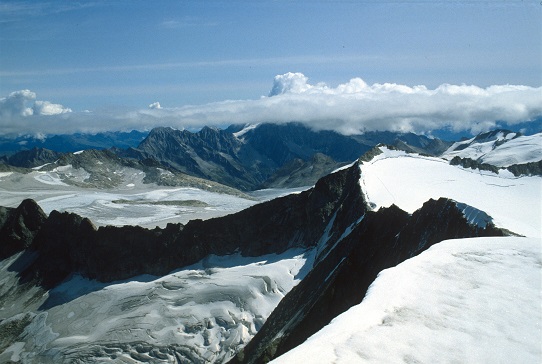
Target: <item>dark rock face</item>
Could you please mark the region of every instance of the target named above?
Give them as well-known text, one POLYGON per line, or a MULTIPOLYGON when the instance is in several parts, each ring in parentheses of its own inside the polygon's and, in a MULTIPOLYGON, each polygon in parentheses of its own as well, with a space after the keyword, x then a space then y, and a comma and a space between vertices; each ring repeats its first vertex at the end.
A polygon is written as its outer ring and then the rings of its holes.
POLYGON ((8 257, 17 252, 24 250, 30 246, 34 238, 48 217, 37 204, 33 200, 27 199, 22 202, 17 208, 12 208, 0 207, 0 260, 8 257))
POLYGON ((47 163, 52 163, 60 157, 61 153, 56 152, 48 149, 34 147, 33 149, 21 151, 11 156, 4 158, 5 162, 10 165, 17 167, 28 168, 32 168, 36 167, 41 166, 47 163))
POLYGON ((34 281, 47 288, 53 287, 72 273, 79 273, 87 277, 104 281, 120 280, 143 274, 163 275, 177 268, 195 263, 210 254, 224 255, 239 252, 244 255, 253 256, 282 252, 293 247, 310 247, 316 245, 329 223, 333 222, 331 230, 341 231, 355 222, 366 211, 358 183, 360 170, 357 165, 321 179, 312 189, 296 195, 291 195, 254 206, 238 213, 206 221, 194 220, 185 225, 171 223, 164 229, 150 230, 135 226, 114 227, 109 226, 96 229, 89 220, 74 214, 54 211, 41 225, 28 247, 29 251, 37 252, 35 260, 21 273, 23 281, 34 281))
POLYGON ((299 123, 290 123, 282 125, 272 124, 263 124, 243 135, 242 139, 261 155, 272 160, 276 166, 281 166, 290 161, 296 158, 306 161, 311 159, 314 154, 318 153, 322 153, 339 162, 354 161, 369 148, 366 144, 360 143, 351 137, 347 136, 331 131, 314 131, 299 123))
POLYGON ((468 158, 463 158, 456 156, 450 162, 451 165, 459 165, 465 168, 484 170, 490 171, 494 173, 498 173, 500 169, 505 169, 513 173, 515 177, 526 176, 542 176, 542 161, 511 165, 507 167, 501 167, 501 168, 485 163, 481 163, 475 160, 468 158))
POLYGON ((156 128, 151 131, 148 136, 138 147, 137 151, 133 149, 132 154, 140 153, 140 158, 154 158, 166 166, 190 175, 211 180, 241 189, 247 190, 259 183, 256 171, 251 171, 242 162, 239 155, 242 143, 230 133, 217 129, 205 127, 201 131, 194 133, 166 128, 156 128))
POLYGON ((510 171, 517 177, 522 176, 542 176, 542 160, 540 161, 521 164, 517 164, 506 167, 510 171))
POLYGON ((335 168, 323 168, 325 164, 321 157, 330 158, 338 164, 353 162, 361 155, 379 143, 393 144, 401 142, 413 151, 434 154, 449 145, 441 141, 409 133, 374 132, 355 136, 347 136, 331 131, 314 131, 300 123, 278 124, 262 124, 237 137, 233 133, 243 128, 233 126, 225 130, 205 128, 196 133, 165 128, 154 128, 138 148, 127 151, 125 155, 140 159, 151 158, 159 161, 164 165, 190 175, 211 180, 243 190, 251 190, 265 186, 286 185, 290 187, 298 184, 305 179, 309 185, 335 168), (292 171, 298 174, 289 181, 284 181, 285 171, 292 171), (319 168, 313 168, 311 178, 306 177, 311 165, 319 168))
POLYGON ((462 158, 458 156, 455 156, 454 158, 449 161, 450 165, 459 165, 464 168, 477 169, 482 170, 486 170, 494 173, 498 173, 499 169, 498 167, 485 163, 481 163, 477 161, 470 158, 462 158))
POLYGON ((252 341, 233 359, 230 363, 264 363, 282 354, 300 344, 327 324, 335 317, 349 308, 361 302, 369 286, 380 272, 422 252, 432 245, 445 239, 504 234, 493 226, 482 228, 468 224, 455 202, 445 199, 427 201, 423 207, 410 216, 395 206, 381 209, 376 212, 367 212, 362 220, 349 235, 339 242, 334 249, 317 264, 305 279, 296 286, 281 302, 252 341))
POLYGON ((344 165, 344 163, 340 163, 335 161, 331 158, 321 153, 317 153, 308 161, 297 158, 285 164, 271 176, 268 180, 263 183, 262 187, 265 188, 300 187, 313 185, 322 175, 326 175, 344 165))

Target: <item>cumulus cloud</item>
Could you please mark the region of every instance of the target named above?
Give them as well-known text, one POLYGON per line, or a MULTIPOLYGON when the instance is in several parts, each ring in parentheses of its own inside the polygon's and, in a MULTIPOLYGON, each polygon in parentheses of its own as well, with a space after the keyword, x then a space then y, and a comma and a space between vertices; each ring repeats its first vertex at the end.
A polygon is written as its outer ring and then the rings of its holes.
POLYGON ((0 132, 5 133, 9 130, 4 115, 16 116, 18 123, 11 122, 11 129, 30 129, 36 132, 54 133, 74 131, 93 132, 113 130, 149 129, 156 126, 171 126, 177 128, 198 128, 204 126, 225 126, 232 123, 285 123, 294 121, 303 123, 316 130, 334 130, 346 134, 353 134, 379 130, 425 133, 440 129, 474 133, 488 130, 497 126, 510 126, 542 116, 542 87, 537 88, 518 85, 497 85, 483 88, 475 85, 457 85, 443 84, 433 89, 421 85, 411 86, 392 83, 377 83, 370 85, 359 77, 334 87, 321 83, 310 83, 308 77, 299 72, 275 76, 269 95, 254 100, 230 100, 221 102, 172 108, 162 108, 157 101, 140 110, 117 110, 86 113, 59 112, 66 109, 60 105, 35 101, 35 94, 27 90, 15 92, 0 101, 0 132), (46 110, 57 112, 56 115, 44 115, 46 110))
MULTIPOLYGON (((308 84, 308 78, 301 73, 292 73, 291 72, 284 74, 275 76, 274 79, 273 86, 269 94, 270 97, 289 93, 305 93, 311 90, 315 86, 308 84)), ((326 86, 321 84, 318 88, 322 89, 326 86)))
POLYGON ((0 99, 0 117, 3 119, 9 119, 19 117, 26 117, 34 115, 55 115, 67 113, 73 111, 69 108, 67 108, 59 104, 55 104, 48 101, 42 101, 36 100, 36 94, 29 90, 21 90, 10 93, 7 97, 0 99))
POLYGON ((72 112, 72 110, 63 106, 59 104, 55 104, 48 101, 35 101, 33 106, 33 110, 34 114, 43 115, 54 115, 67 113, 72 112))
POLYGON ((475 133, 491 129, 499 123, 511 125, 531 120, 542 115, 542 89, 525 86, 500 85, 483 88, 472 85, 456 85, 444 84, 434 89, 430 89, 423 85, 411 86, 392 83, 377 83, 369 85, 359 77, 332 88, 324 83, 310 84, 308 78, 300 73, 289 73, 275 77, 269 96, 254 100, 228 101, 204 105, 163 110, 162 116, 172 118, 177 117, 189 126, 234 122, 243 123, 269 122, 282 123, 293 121, 302 122, 315 129, 335 130, 345 134, 352 134, 378 130, 426 133, 433 130, 446 128, 455 131, 467 131, 475 133))
POLYGON ((21 90, 10 93, 7 97, 0 99, 0 115, 3 119, 5 118, 9 118, 13 116, 21 116, 25 117, 33 114, 33 109, 27 105, 34 101, 36 97, 35 93, 28 90, 21 90))
POLYGON ((288 73, 283 75, 276 76, 268 99, 259 101, 277 110, 275 117, 278 122, 281 116, 307 123, 318 129, 334 129, 347 134, 376 130, 386 130, 408 132, 426 132, 437 129, 447 128, 456 131, 468 131, 475 133, 495 127, 497 122, 512 125, 516 123, 527 121, 542 115, 542 88, 512 85, 499 85, 483 88, 473 85, 457 85, 443 84, 432 90, 423 85, 412 86, 390 83, 369 85, 359 77, 332 88, 322 82, 311 86, 307 77, 300 73, 288 73))

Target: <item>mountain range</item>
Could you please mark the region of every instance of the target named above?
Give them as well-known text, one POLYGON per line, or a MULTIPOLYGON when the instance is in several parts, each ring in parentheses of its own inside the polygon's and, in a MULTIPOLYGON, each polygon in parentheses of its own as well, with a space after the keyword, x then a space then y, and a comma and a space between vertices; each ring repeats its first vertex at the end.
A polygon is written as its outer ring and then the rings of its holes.
POLYGON ((80 151, 86 149, 106 149, 115 146, 119 148, 126 148, 136 146, 147 136, 148 132, 136 131, 134 130, 130 132, 105 132, 93 134, 83 133, 44 136, 45 135, 31 136, 5 137, 0 136, 0 154, 9 155, 16 153, 22 150, 28 150, 36 148, 41 149, 48 149, 63 153, 80 151))
MULTIPOLYGON (((372 132, 361 135, 347 136, 330 131, 314 131, 301 124, 291 123, 282 125, 268 124, 238 126, 233 125, 224 130, 206 127, 197 132, 162 127, 153 129, 135 146, 124 147, 144 137, 141 132, 98 134, 91 136, 57 136, 46 139, 43 145, 56 147, 55 140, 59 138, 63 140, 61 148, 35 147, 2 157, 4 171, 14 167, 35 168, 48 164, 48 169, 75 164, 76 168, 81 168, 87 171, 92 177, 94 187, 111 187, 115 182, 96 177, 100 172, 84 163, 75 161, 79 149, 95 149, 94 156, 102 162, 107 159, 119 169, 128 166, 144 170, 147 176, 151 175, 149 168, 160 168, 179 178, 159 179, 152 180, 163 185, 183 185, 189 176, 211 181, 243 191, 265 188, 310 186, 320 178, 340 167, 353 161, 379 143, 391 145, 406 151, 438 156, 461 156, 461 153, 448 151, 448 148, 460 148, 459 144, 452 146, 451 142, 410 133, 372 132), (64 152, 74 146, 78 149, 68 153, 64 152)), ((469 142, 479 145, 482 137, 491 140, 491 136, 482 136, 469 142)), ((101 171, 102 176, 115 168, 111 168, 101 171)), ((64 177, 67 183, 74 183, 69 177, 64 177)), ((519 136, 521 134, 502 131, 511 135, 519 136)))
MULTIPOLYGON (((25 199, 17 207, 0 207, 0 360, 26 363, 69 362, 260 363, 303 351, 308 339, 333 326, 337 318, 349 313, 371 297, 371 286, 384 270, 418 258, 420 254, 446 240, 474 245, 499 239, 526 246, 536 246, 524 235, 539 240, 541 235, 540 180, 535 167, 540 165, 540 135, 524 136, 500 130, 451 144, 420 136, 388 134, 395 146, 369 143, 376 142, 371 135, 346 137, 327 132, 313 132, 297 124, 234 127, 224 130, 205 128, 196 133, 167 128, 154 129, 136 148, 53 154, 55 160, 37 170, 48 169, 57 178, 86 188, 110 188, 125 185, 137 170, 144 174, 169 176, 172 185, 186 183, 181 177, 192 178, 203 189, 210 178, 218 192, 243 194, 227 185, 249 190, 267 181, 270 185, 291 186, 317 179, 311 188, 262 202, 227 216, 170 224, 162 228, 147 229, 140 226, 97 226, 90 219, 71 212, 52 211, 47 215, 34 200, 25 199), (354 157, 357 148, 366 149, 360 158, 354 157), (526 171, 515 175, 512 166, 526 171)), ((451 249, 450 256, 466 258, 461 262, 486 266, 493 263, 491 243, 467 256, 463 249, 451 249)), ((513 360, 520 338, 509 332, 509 325, 491 335, 498 335, 504 357, 513 360)), ((21 153, 9 156, 25 172, 33 163, 42 163, 49 157, 48 152, 36 149, 26 160, 21 153)), ((525 269, 534 272, 534 280, 512 281, 521 288, 529 282, 536 283, 541 251, 525 250, 525 269)), ((404 322, 412 311, 388 312, 393 319, 381 319, 376 327, 391 330, 404 322)), ((522 311, 537 312, 537 290, 526 289, 522 298, 522 311)), ((460 280, 461 296, 458 300, 467 300, 478 288, 467 280, 460 280)), ((522 325, 532 334, 542 320, 536 315, 522 325)), ((421 352, 439 341, 429 336, 424 343, 397 343, 398 345, 420 345, 421 352)), ((335 340, 337 358, 353 358, 342 354, 348 345, 335 340)), ((485 313, 495 325, 506 325, 499 313, 485 313)), ((470 340, 482 340, 486 327, 479 327, 470 340)), ((443 328, 433 323, 427 327, 435 338, 443 328)), ((539 347, 528 347, 534 358, 542 357, 539 347)), ((358 353, 357 360, 376 355, 372 352, 358 353)), ((497 254, 519 254, 515 248, 497 254)), ((409 276, 403 278, 404 286, 413 284, 409 276)), ((418 360, 416 351, 409 353, 411 361, 418 360)), ((19 171, 4 172, 6 177, 16 176, 19 171)))

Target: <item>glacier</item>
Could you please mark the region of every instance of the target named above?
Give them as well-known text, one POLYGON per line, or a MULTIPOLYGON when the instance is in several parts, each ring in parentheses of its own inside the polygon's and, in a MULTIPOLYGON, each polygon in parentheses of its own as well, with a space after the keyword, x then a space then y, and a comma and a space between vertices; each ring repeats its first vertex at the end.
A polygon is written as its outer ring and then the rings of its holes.
MULTIPOLYGON (((0 362, 19 361, 26 363, 89 362, 170 362, 178 360, 182 362, 225 362, 251 339, 278 303, 308 272, 314 259, 314 252, 292 249, 278 255, 273 254, 254 258, 243 257, 238 254, 227 256, 209 256, 195 265, 178 270, 162 277, 140 276, 124 282, 102 283, 76 275, 53 289, 40 295, 35 288, 22 295, 15 296, 12 303, 9 297, 4 298, 1 315, 5 317, 10 310, 21 312, 21 302, 35 301, 26 311, 12 317, 30 316, 31 323, 23 331, 24 342, 15 341, 0 354, 0 362)), ((17 278, 14 273, 7 270, 14 257, 0 262, 3 284, 0 292, 4 297, 13 292, 9 290, 17 278)))
POLYGON ((542 160, 542 133, 530 135, 519 135, 516 133, 506 133, 502 131, 485 140, 477 140, 477 137, 455 143, 442 154, 443 158, 450 160, 455 157, 468 158, 499 167, 507 167, 516 164, 523 164, 542 160))

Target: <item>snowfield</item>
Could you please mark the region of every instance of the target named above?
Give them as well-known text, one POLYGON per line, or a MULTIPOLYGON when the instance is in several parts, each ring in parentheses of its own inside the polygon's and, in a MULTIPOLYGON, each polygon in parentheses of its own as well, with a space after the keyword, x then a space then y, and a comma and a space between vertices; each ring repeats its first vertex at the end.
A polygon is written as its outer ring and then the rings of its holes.
POLYGON ((502 131, 494 139, 483 142, 470 144, 474 141, 474 138, 464 141, 454 143, 447 151, 443 153, 442 157, 449 160, 456 156, 463 158, 469 158, 499 167, 507 167, 514 164, 521 164, 542 161, 542 133, 526 136, 522 136, 516 137, 515 133, 504 134, 502 131))
MULTIPOLYGON (((110 189, 102 189, 82 188, 68 185, 61 180, 56 170, 44 172, 36 171, 26 174, 8 172, 0 175, 0 205, 8 207, 16 207, 26 198, 33 198, 48 215, 53 210, 71 212, 89 218, 96 226, 109 225, 138 225, 151 228, 156 226, 164 227, 169 223, 185 223, 195 218, 205 219, 222 216, 242 210, 260 201, 256 196, 254 200, 237 196, 206 191, 194 188, 166 187, 142 183, 144 172, 135 173, 123 186, 110 189), (186 201, 199 201, 199 204, 184 203, 186 201)), ((80 173, 79 180, 87 178, 84 171, 71 168, 70 173, 80 173)), ((270 191, 270 197, 275 195, 270 191)))
MULTIPOLYGON (((279 255, 269 255, 256 258, 247 258, 236 255, 222 257, 210 256, 193 266, 182 269, 162 277, 145 276, 135 277, 132 281, 106 284, 76 276, 47 293, 42 299, 41 309, 32 314, 32 322, 25 328, 24 341, 17 341, 0 355, 0 362, 20 360, 25 363, 66 362, 77 360, 84 362, 132 362, 135 357, 138 361, 173 362, 180 356, 196 362, 221 362, 229 358, 253 337, 279 302, 305 275, 312 264, 314 254, 300 250, 291 250, 279 255)), ((4 279, 4 289, 8 289, 10 281, 5 269, 11 258, 1 262, 0 266, 4 279)), ((31 297, 21 297, 20 302, 31 297)), ((15 278, 12 272, 11 283, 15 278)))
POLYGON ((450 165, 447 161, 439 158, 425 157, 380 147, 382 153, 371 160, 360 164, 362 174, 360 183, 368 201, 375 210, 381 207, 388 207, 393 204, 410 213, 421 207, 430 198, 437 199, 441 197, 449 198, 483 211, 492 217, 495 225, 521 235, 532 237, 542 237, 542 177, 514 177, 510 172, 502 171, 498 174, 450 165))
MULTIPOLYGON (((169 223, 185 223, 193 219, 206 219, 218 217, 237 212, 258 203, 289 194, 302 192, 310 187, 286 189, 270 189, 255 191, 247 194, 248 198, 187 187, 167 187, 143 183, 144 173, 137 171, 129 177, 123 186, 107 189, 80 188, 63 183, 56 170, 46 172, 36 171, 26 174, 7 172, 0 173, 0 206, 16 207, 26 198, 33 198, 48 215, 53 210, 71 212, 90 219, 96 226, 111 225, 117 226, 130 225, 138 225, 149 228, 164 227, 169 223), (198 200, 199 204, 185 202, 198 200)), ((64 165, 64 171, 69 170, 73 178, 78 173, 77 178, 81 181, 88 177, 82 169, 78 170, 64 165)))
POLYGON ((542 300, 542 240, 534 238, 507 237, 501 238, 482 238, 450 240, 435 245, 425 252, 392 268, 382 271, 370 288, 362 303, 345 312, 301 345, 273 361, 273 363, 471 363, 542 363, 542 311, 540 307, 542 300))

